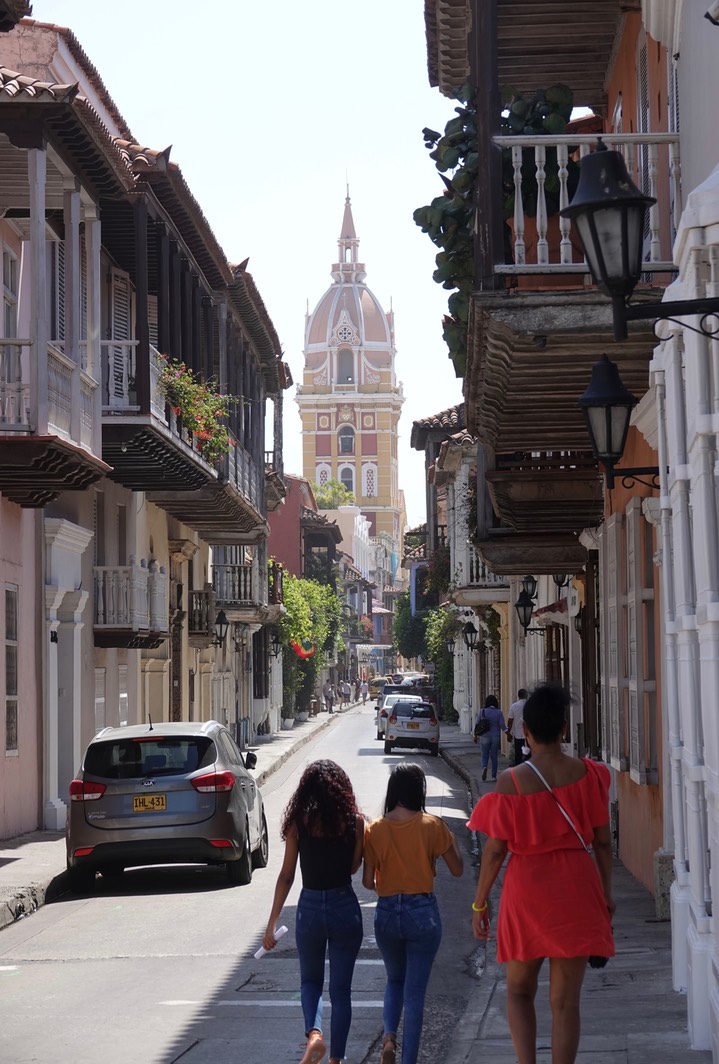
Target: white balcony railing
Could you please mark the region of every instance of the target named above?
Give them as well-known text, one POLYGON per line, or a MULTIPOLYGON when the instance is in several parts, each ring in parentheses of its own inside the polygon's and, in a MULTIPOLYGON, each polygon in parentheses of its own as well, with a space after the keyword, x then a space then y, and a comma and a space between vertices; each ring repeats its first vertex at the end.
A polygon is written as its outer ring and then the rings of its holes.
MULTIPOLYGON (((589 273, 588 267, 573 246, 570 220, 558 217, 559 239, 558 253, 550 255, 551 236, 547 213, 546 180, 545 164, 547 148, 557 148, 560 210, 569 204, 567 169, 570 151, 584 158, 597 144, 597 134, 565 135, 558 136, 496 136, 493 141, 499 148, 511 150, 514 183, 513 264, 495 264, 495 272, 504 274, 589 273), (533 169, 536 182, 536 245, 530 249, 525 239, 526 225, 522 188, 524 158, 528 149, 534 153, 533 169)), ((672 261, 662 258, 662 249, 669 251, 681 214, 681 175, 678 134, 658 133, 636 134, 608 134, 601 134, 605 146, 622 152, 629 172, 648 195, 656 197, 658 202, 650 208, 648 228, 645 241, 644 261, 647 273, 676 271, 672 261), (663 192, 663 181, 669 182, 669 205, 662 215, 662 200, 666 208, 666 196, 663 192)))
POLYGON ((215 594, 215 598, 218 603, 234 605, 259 602, 257 583, 254 577, 254 564, 227 564, 213 564, 213 586, 215 594))
POLYGON ((159 567, 154 560, 149 563, 143 558, 138 564, 133 554, 129 566, 96 566, 94 570, 95 584, 95 627, 109 629, 128 629, 138 634, 144 631, 161 632, 168 631, 169 616, 167 575, 164 567, 159 567))
POLYGON ((476 550, 471 545, 466 544, 465 551, 461 552, 461 556, 458 560, 457 586, 462 587, 509 587, 507 578, 490 571, 476 550))
POLYGON ((30 353, 32 342, 24 339, 0 340, 0 428, 3 433, 17 432, 26 433, 30 432, 30 387, 28 381, 30 353), (23 375, 23 366, 27 367, 23 375))
MULTIPOLYGON (((84 446, 92 452, 94 439, 94 408, 97 383, 64 352, 62 342, 53 342, 47 346, 47 431, 84 446), (72 418, 73 400, 73 383, 79 372, 79 439, 74 439, 72 418)), ((30 380, 32 341, 24 339, 0 339, 0 428, 3 433, 32 434, 40 430, 33 422, 33 405, 30 380)))

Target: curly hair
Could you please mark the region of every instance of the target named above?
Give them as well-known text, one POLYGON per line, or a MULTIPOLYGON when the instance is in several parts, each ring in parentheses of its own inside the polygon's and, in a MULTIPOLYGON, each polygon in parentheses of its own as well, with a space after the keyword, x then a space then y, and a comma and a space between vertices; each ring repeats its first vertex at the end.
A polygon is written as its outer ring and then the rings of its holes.
POLYGON ((299 783, 284 812, 281 823, 281 838, 286 839, 288 833, 293 827, 300 833, 333 838, 353 837, 356 829, 356 817, 360 813, 349 777, 339 765, 327 758, 310 763, 301 776, 299 783))

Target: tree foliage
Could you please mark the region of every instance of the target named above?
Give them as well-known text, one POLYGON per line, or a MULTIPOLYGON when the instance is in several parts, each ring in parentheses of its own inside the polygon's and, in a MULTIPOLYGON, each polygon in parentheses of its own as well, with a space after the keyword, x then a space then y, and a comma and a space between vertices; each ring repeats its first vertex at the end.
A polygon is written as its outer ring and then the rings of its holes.
POLYGON ((336 509, 341 506, 347 505, 351 505, 355 503, 355 497, 354 493, 350 491, 337 479, 331 478, 323 485, 313 487, 315 498, 319 509, 336 509))
POLYGON ((445 721, 457 721, 458 716, 454 708, 454 656, 448 652, 446 645, 447 639, 458 636, 459 623, 455 613, 444 609, 435 609, 428 612, 426 627, 427 649, 428 657, 435 663, 435 682, 440 689, 445 721))
POLYGON ((405 592, 397 599, 393 628, 394 643, 400 655, 405 658, 409 659, 427 656, 427 647, 425 635, 425 616, 417 613, 412 617, 409 592, 405 592))
POLYGON ((283 716, 292 717, 295 711, 300 712, 306 711, 314 694, 318 673, 324 666, 338 636, 341 614, 340 601, 331 586, 285 574, 283 582, 283 596, 286 613, 282 617, 279 623, 283 653, 283 716), (301 643, 307 640, 313 642, 316 649, 311 657, 301 660, 292 647, 292 642, 301 643))

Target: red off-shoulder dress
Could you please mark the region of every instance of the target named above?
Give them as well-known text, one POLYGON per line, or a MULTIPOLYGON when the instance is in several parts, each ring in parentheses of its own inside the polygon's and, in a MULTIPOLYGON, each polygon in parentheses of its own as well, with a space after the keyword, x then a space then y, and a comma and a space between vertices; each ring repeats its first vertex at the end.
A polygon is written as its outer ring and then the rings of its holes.
MULTIPOLYGON (((488 793, 476 805, 467 824, 469 828, 506 842, 510 853, 502 888, 497 929, 497 958, 500 963, 510 960, 528 961, 542 957, 613 956, 615 952, 610 920, 595 859, 586 852, 549 792, 544 790, 533 795, 488 793)), ((594 829, 609 823, 609 771, 605 765, 583 758, 587 773, 577 782, 553 789, 587 844, 591 845, 594 829)))

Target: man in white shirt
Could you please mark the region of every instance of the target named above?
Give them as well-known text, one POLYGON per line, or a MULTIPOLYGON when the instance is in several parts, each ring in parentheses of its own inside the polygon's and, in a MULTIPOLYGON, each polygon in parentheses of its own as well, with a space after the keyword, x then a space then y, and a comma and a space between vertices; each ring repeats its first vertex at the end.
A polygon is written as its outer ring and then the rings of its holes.
POLYGON ((515 766, 521 764, 525 758, 523 754, 522 749, 525 743, 525 737, 523 715, 524 706, 528 696, 528 691, 524 688, 518 689, 518 700, 509 707, 507 730, 512 737, 514 742, 515 760, 514 762, 515 766))

